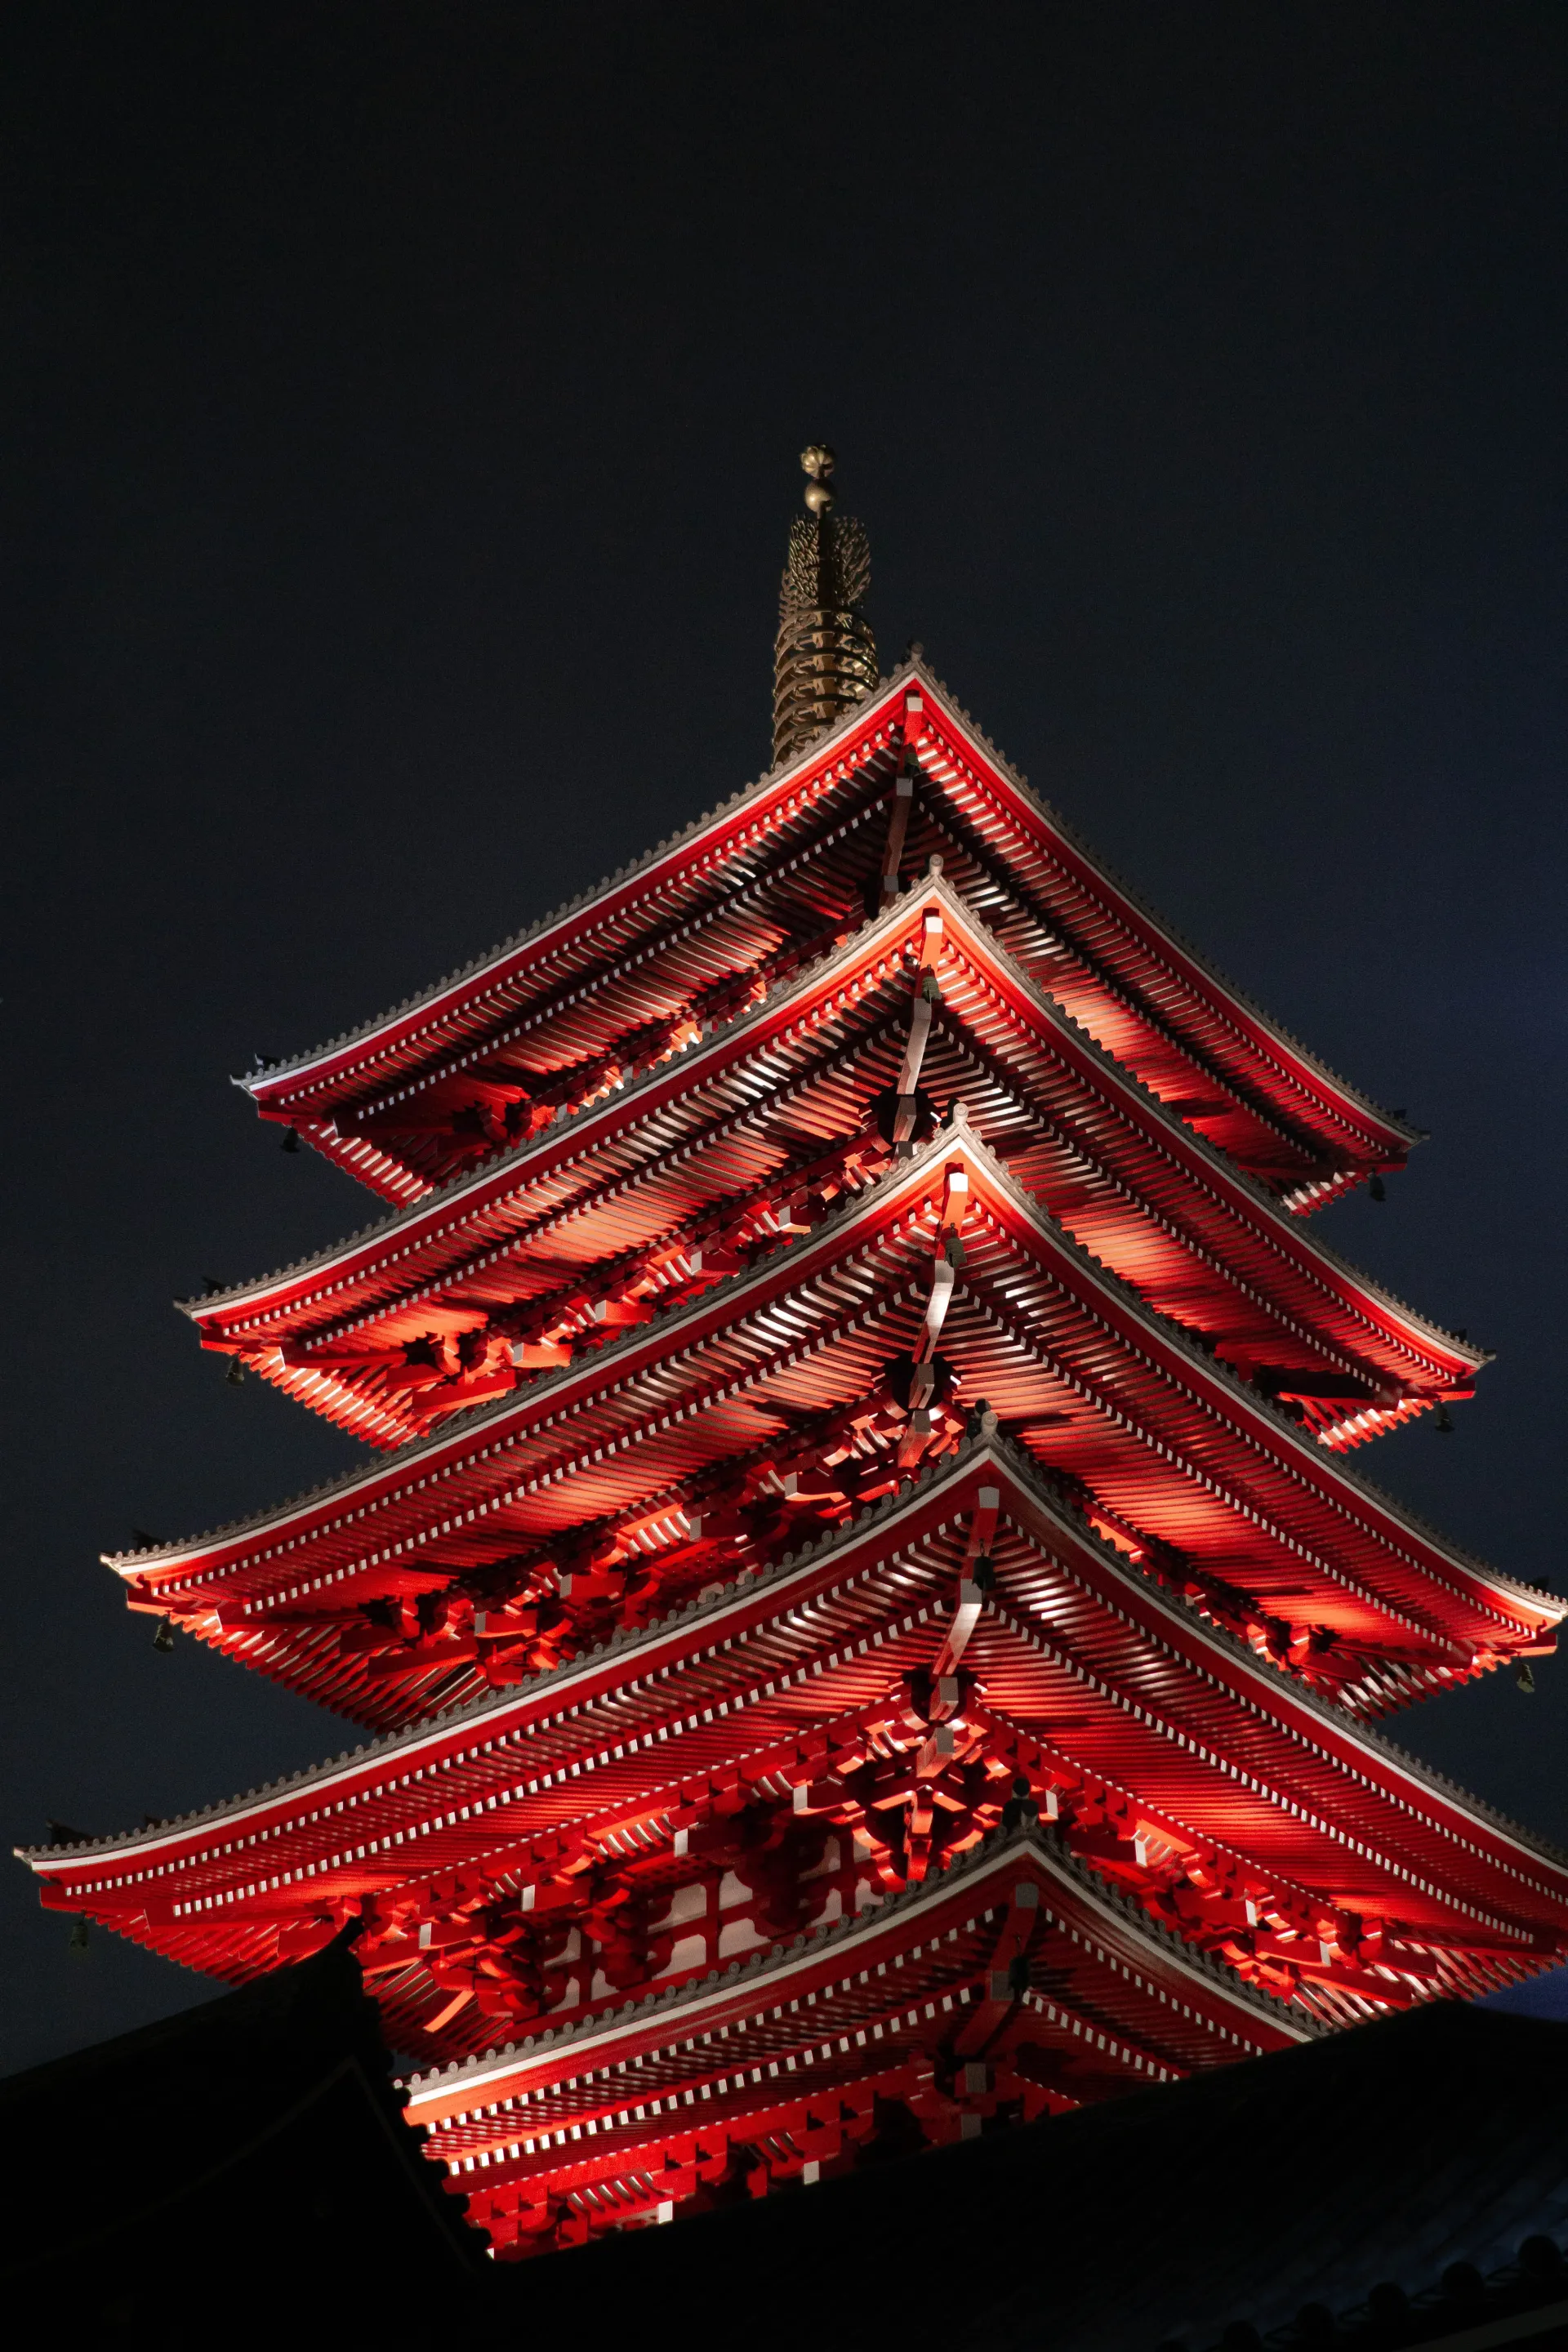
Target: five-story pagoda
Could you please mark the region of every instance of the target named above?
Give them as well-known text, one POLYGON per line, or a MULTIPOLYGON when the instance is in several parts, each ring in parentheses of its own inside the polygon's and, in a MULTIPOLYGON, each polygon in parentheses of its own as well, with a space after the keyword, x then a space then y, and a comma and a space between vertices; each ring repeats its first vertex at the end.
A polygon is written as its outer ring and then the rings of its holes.
POLYGON ((396 2047, 430 2053, 407 2107, 500 2254, 516 2255, 1082 2104, 1408 2006, 1515 1981, 1568 1951, 1568 1862, 1389 1744, 1374 1718, 1450 1684, 1551 1651, 1563 1603, 1458 1551, 1352 1468, 1355 1447, 1468 1395, 1481 1360, 1312 1238, 1309 1212, 1402 1164, 1415 1133, 1339 1079, 1163 928, 1009 769, 918 656, 878 679, 864 533, 835 510, 831 452, 814 447, 780 599, 773 770, 635 864, 396 1013, 244 1082, 259 1109, 353 1173, 387 1204, 382 1222, 281 1273, 187 1304, 205 1347, 226 1353, 378 1449, 339 1482, 207 1535, 111 1559, 131 1603, 342 1713, 372 1737, 324 1766, 169 1824, 27 1855, 45 1900, 233 1983, 308 1954, 347 1927, 396 2047))

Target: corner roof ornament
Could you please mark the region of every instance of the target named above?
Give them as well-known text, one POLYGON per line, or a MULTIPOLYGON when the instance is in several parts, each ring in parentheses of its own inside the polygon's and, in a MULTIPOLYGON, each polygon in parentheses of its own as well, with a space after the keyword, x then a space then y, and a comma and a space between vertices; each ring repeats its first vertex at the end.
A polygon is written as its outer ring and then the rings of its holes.
POLYGON ((808 478, 804 497, 808 512, 791 526, 787 562, 781 584, 779 629, 774 647, 773 752, 775 765, 791 758, 875 687, 878 674, 875 638, 862 609, 869 584, 870 560, 867 535, 858 520, 836 514, 835 451, 823 443, 804 449, 800 462, 808 478))

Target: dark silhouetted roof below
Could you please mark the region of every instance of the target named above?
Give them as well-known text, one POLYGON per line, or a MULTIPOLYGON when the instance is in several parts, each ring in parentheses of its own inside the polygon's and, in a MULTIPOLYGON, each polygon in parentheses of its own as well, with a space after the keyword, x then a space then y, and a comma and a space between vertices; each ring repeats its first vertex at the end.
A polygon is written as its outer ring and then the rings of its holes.
POLYGON ((353 1953, 341 1942, 308 1960, 168 2020, 0 2082, 0 2116, 9 2182, 0 2214, 0 2293, 9 2315, 48 2310, 80 2342, 232 2340, 248 2318, 288 2309, 306 2326, 312 2316, 392 2313, 462 2296, 489 2266, 416 2134, 404 2122, 374 2003, 364 1995, 353 1953))
POLYGON ((1451 2352, 1568 2339, 1568 2025, 1447 2004, 940 2151, 890 2157, 854 2172, 512 2266, 489 2263, 405 2123, 352 1953, 342 1945, 201 2008, 0 2084, 8 2168, 0 2275, 8 2314, 69 2318, 74 2341, 209 2342, 266 2320, 300 2335, 344 2320, 390 2344, 438 2319, 506 2341, 629 2342, 717 2325, 752 2352, 799 2352, 826 2335, 864 2352, 939 2342, 951 2352, 1252 2352, 1266 2344, 1377 2348, 1446 2341, 1451 2352))
POLYGON ((1568 2025, 1444 2004, 1075 2114, 523 2265, 531 2326, 566 2330, 574 2309, 629 2327, 617 2315, 680 2308, 726 2314, 751 2352, 784 2352, 829 2332, 863 2352, 938 2342, 956 2352, 1151 2352, 1178 2342, 1197 2352, 1287 2327, 1308 2303, 1349 2316, 1314 2340, 1410 2345, 1494 2328, 1515 2304, 1534 2305, 1542 2321, 1568 2298, 1568 2281, 1535 2249, 1535 2270, 1471 2306, 1435 2296, 1398 2320, 1383 2296, 1370 2323, 1363 2305, 1380 2286, 1419 2297, 1461 2259, 1483 2275, 1514 2262, 1525 2240, 1563 2237, 1568 2219, 1568 2025))

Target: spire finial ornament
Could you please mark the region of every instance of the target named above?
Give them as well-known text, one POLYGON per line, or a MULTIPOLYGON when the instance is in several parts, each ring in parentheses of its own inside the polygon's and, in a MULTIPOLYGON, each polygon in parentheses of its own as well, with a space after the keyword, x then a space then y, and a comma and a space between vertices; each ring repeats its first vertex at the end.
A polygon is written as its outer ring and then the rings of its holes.
POLYGON ((809 446, 801 455, 802 468, 811 478, 805 494, 805 504, 812 513, 820 515, 830 510, 836 500, 829 478, 836 466, 836 453, 827 445, 809 446))
POLYGON ((862 609, 869 583, 869 547, 859 521, 835 514, 835 452, 826 444, 813 444, 802 452, 800 463, 808 478, 804 497, 809 513, 793 523, 781 593, 780 625, 775 647, 773 752, 775 764, 793 756, 872 688, 878 677, 875 639, 862 609))

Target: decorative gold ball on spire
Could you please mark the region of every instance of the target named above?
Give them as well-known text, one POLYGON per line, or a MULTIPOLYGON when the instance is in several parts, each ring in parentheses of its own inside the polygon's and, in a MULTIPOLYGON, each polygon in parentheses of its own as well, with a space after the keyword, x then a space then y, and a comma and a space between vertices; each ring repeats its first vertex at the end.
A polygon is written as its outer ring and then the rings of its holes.
POLYGON ((802 452, 800 461, 803 468, 811 478, 805 493, 805 505, 815 514, 821 515, 832 509, 836 496, 829 480, 836 463, 836 453, 827 445, 812 445, 802 452))

